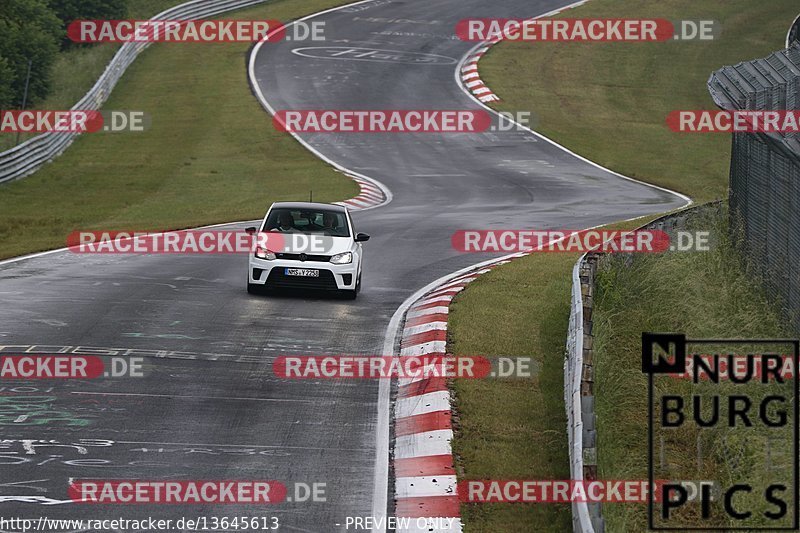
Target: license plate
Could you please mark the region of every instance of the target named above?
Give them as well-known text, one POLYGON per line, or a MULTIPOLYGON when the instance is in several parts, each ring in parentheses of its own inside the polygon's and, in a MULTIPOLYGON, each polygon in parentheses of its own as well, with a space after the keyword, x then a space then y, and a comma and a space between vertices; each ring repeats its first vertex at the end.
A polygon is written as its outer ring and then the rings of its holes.
POLYGON ((285 268, 285 275, 289 276, 310 277, 319 277, 319 270, 310 269, 292 268, 285 268))

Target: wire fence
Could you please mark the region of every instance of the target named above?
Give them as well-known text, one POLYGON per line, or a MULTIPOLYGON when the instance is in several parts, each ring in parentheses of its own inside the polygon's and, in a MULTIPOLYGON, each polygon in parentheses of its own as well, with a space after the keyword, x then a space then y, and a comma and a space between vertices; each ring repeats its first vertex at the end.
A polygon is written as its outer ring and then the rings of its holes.
MULTIPOLYGON (((743 239, 746 254, 754 268, 762 279, 769 296, 782 305, 787 316, 796 329, 800 330, 800 136, 796 133, 742 133, 733 134, 729 195, 731 226, 743 239)), ((775 111, 800 109, 800 41, 786 49, 773 53, 769 57, 725 67, 712 74, 707 85, 715 103, 723 109, 731 111, 743 110, 775 111)))

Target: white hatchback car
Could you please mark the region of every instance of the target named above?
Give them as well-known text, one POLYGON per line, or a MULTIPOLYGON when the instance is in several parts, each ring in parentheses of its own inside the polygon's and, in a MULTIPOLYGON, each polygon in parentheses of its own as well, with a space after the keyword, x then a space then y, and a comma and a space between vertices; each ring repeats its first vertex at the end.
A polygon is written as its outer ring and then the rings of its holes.
POLYGON ((305 202, 276 202, 271 206, 258 230, 254 227, 246 228, 248 233, 265 232, 267 241, 266 248, 257 245, 255 252, 249 256, 247 289, 249 293, 257 293, 264 289, 301 289, 339 291, 354 300, 361 288, 362 256, 362 242, 369 240, 370 236, 363 233, 355 233, 349 211, 344 207, 332 204, 305 202), (270 242, 279 243, 271 247, 270 242))

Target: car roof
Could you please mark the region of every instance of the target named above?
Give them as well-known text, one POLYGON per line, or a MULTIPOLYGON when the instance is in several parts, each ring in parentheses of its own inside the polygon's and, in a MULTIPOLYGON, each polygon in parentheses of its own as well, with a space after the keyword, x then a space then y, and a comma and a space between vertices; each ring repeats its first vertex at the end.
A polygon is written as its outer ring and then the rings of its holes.
POLYGON ((342 212, 346 211, 345 207, 339 205, 333 204, 313 202, 274 202, 271 208, 304 209, 317 209, 342 212))

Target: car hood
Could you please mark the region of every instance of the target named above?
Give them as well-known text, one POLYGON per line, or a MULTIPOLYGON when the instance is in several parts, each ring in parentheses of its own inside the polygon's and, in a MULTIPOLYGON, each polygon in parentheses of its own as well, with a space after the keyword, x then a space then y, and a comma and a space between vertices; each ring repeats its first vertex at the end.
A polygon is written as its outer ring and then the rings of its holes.
POLYGON ((334 255, 352 250, 352 246, 353 242, 351 238, 347 237, 326 237, 326 251, 325 255, 334 255))

